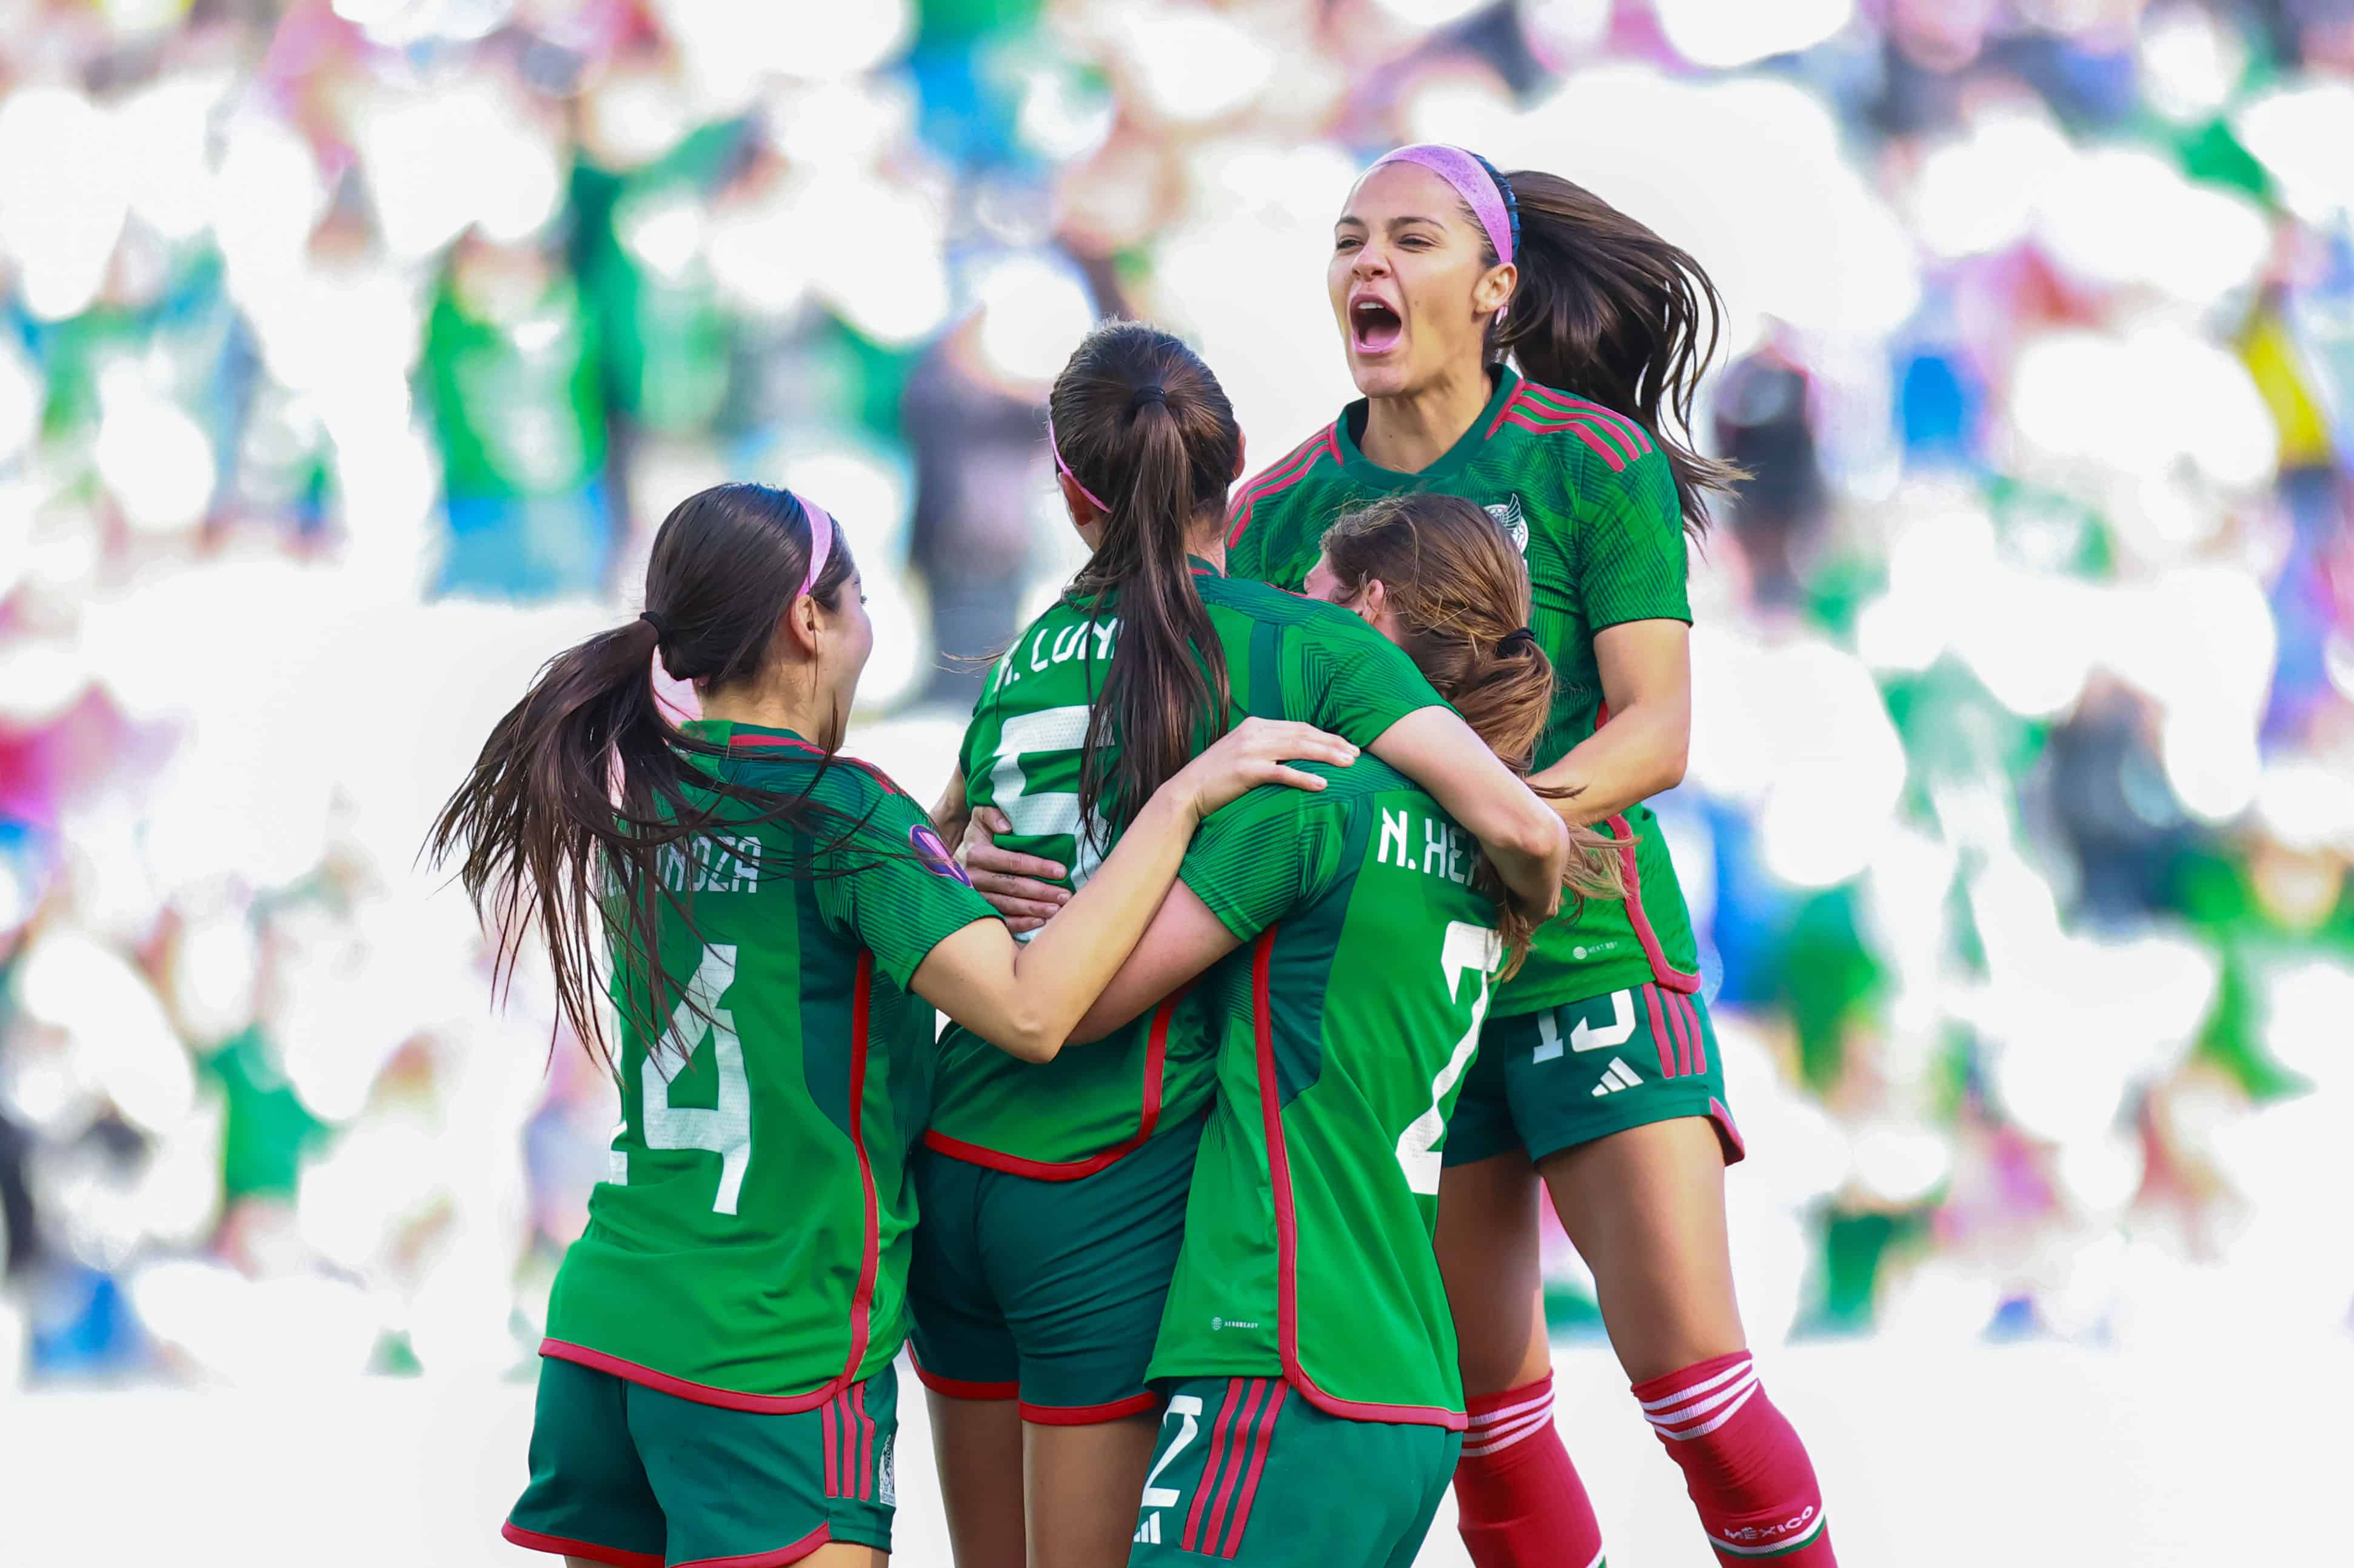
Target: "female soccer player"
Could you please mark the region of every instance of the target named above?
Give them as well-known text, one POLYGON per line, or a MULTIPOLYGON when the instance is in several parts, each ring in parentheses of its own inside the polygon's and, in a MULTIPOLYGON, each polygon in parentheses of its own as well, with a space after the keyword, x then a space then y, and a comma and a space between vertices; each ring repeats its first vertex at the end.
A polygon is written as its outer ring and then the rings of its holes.
MULTIPOLYGON (((1147 936, 1074 1038, 1133 1013, 1209 969, 1198 991, 1219 1013, 1218 1086, 1150 1374, 1170 1396, 1159 1452, 1132 1525, 1132 1564, 1212 1558, 1353 1568, 1400 1568, 1412 1561, 1455 1466, 1464 1413, 1450 1322, 1431 1245, 1446 1118, 1479 1036, 1500 961, 1507 976, 1526 951, 1531 920, 1480 895, 1476 848, 1411 781, 1366 761, 1330 792, 1331 810, 1300 813, 1254 791, 1235 831, 1202 832, 1147 936)), ((1345 572, 1371 560, 1390 572, 1376 620, 1499 755, 1525 764, 1546 718, 1553 673, 1526 627, 1530 598, 1522 562, 1477 505, 1429 494, 1383 502, 1334 525, 1327 546, 1345 572)), ((1614 892, 1616 851, 1603 850, 1584 889, 1614 892)))
POLYGON ((1076 899, 1072 919, 1022 948, 967 884, 920 809, 875 771, 833 756, 872 639, 854 564, 824 512, 783 492, 737 483, 700 493, 673 510, 653 542, 643 616, 557 656, 495 729, 434 828, 436 859, 460 850, 467 891, 498 923, 503 967, 538 922, 565 1021, 610 1062, 593 990, 596 942, 612 948, 622 1118, 586 1232, 567 1255, 550 1299, 527 1487, 504 1530, 509 1540, 582 1563, 883 1564, 889 1550, 896 1404, 891 1361, 902 1341, 913 1202, 905 1168, 923 1111, 934 1047, 932 1003, 1029 1059, 1050 1061, 1160 903, 1196 822, 1254 783, 1324 784, 1277 758, 1346 763, 1354 748, 1299 725, 1246 725, 1171 775, 1076 899), (653 656, 699 689, 704 718, 679 729, 663 718, 650 678, 653 656))
POLYGON ((1619 843, 1628 894, 1543 927, 1529 962, 1496 1002, 1447 1146, 1438 1239, 1473 1416, 1456 1484, 1465 1542, 1479 1568, 1600 1563, 1599 1527, 1551 1421, 1551 1372, 1537 1270, 1532 1162, 1596 1278, 1605 1324, 1645 1415, 1681 1470, 1712 1549, 1728 1564, 1774 1555, 1789 1568, 1823 1568, 1834 1562, 1812 1463, 1752 1370, 1730 1273, 1722 1171, 1741 1155, 1696 970, 1696 947, 1667 849, 1643 800, 1682 777, 1690 715, 1685 534, 1706 526, 1707 497, 1740 476, 1675 440, 1716 336, 1717 293, 1691 257, 1565 179, 1530 170, 1505 175, 1459 148, 1419 144, 1387 154, 1359 181, 1337 223, 1327 288, 1362 401, 1239 493, 1230 525, 1231 570, 1379 609, 1382 577, 1311 576, 1325 519, 1375 496, 1434 490, 1479 502, 1523 552, 1534 588, 1533 631, 1560 676, 1533 779, 1574 822, 1603 825, 1619 843))
MULTIPOLYGON (((1139 323, 1098 327, 1078 347, 1051 392, 1049 435, 1072 521, 1094 554, 1064 598, 1019 635, 979 701, 943 813, 974 803, 1011 819, 1010 845, 1086 887, 1132 810, 1237 713, 1307 720, 1358 743, 1421 781, 1490 847, 1502 874, 1541 916, 1555 904, 1568 845, 1562 822, 1444 705, 1404 654, 1346 612, 1222 576, 1224 499, 1242 463, 1242 439, 1216 378, 1177 338, 1139 323)), ((960 1568, 1091 1568, 1125 1552, 1156 1425, 1145 1373, 1174 1260, 1212 1075, 1206 1020, 1174 997, 1129 1030, 1041 1069, 1011 1061, 980 1030, 948 1033, 917 1181, 921 1212, 913 1271, 916 1361, 930 1393, 945 1499, 960 1568)), ((1064 892, 1041 888, 1040 913, 1064 892)))

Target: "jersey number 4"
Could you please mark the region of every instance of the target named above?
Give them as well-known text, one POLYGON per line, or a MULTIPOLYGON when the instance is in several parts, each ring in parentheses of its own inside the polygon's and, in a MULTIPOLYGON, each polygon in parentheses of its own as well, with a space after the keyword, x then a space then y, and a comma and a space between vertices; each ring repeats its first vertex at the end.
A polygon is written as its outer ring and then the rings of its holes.
POLYGON ((1413 1121, 1398 1139, 1395 1154, 1411 1190, 1419 1194, 1437 1194, 1443 1160, 1437 1148, 1446 1129, 1445 1102, 1469 1065, 1478 1047, 1480 1030, 1491 999, 1490 978, 1501 966, 1502 947, 1497 931, 1460 921, 1449 922, 1443 941, 1439 966, 1450 1002, 1460 1002, 1460 980, 1467 970, 1478 975, 1478 988, 1471 1000, 1468 1027, 1431 1084, 1431 1106, 1413 1121))
MULTIPOLYGON (((715 944, 705 949, 698 967, 660 1041, 640 1061, 640 1086, 645 1144, 651 1149, 709 1150, 721 1156, 721 1170, 713 1212, 735 1215, 751 1150, 750 1095, 742 1051, 731 1012, 719 1002, 735 980, 738 948, 731 944, 715 944), (707 1041, 718 1090, 712 1107, 677 1107, 670 1103, 671 1084, 691 1066, 707 1041), (659 1063, 673 1064, 673 1075, 666 1078, 659 1063)), ((613 1174, 625 1182, 626 1168, 617 1151, 613 1174)), ((626 1120, 616 1130, 617 1139, 627 1133, 626 1120)))

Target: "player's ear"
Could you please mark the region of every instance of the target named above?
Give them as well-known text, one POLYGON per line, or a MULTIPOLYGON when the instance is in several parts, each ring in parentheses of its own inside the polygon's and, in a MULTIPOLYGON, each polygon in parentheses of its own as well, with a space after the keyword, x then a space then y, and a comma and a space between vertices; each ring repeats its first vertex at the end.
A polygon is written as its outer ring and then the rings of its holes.
POLYGON ((1246 451, 1247 448, 1246 436, 1238 431, 1237 450, 1237 458, 1231 479, 1236 482, 1240 481, 1247 471, 1246 451))
POLYGON ((785 611, 781 619, 785 635, 804 658, 816 658, 819 648, 819 606, 813 594, 797 597, 785 611))
POLYGON ((1370 623, 1379 623, 1387 603, 1387 588, 1380 579, 1369 577, 1365 581, 1352 608, 1370 623))
POLYGON ((1068 475, 1057 475, 1057 482, 1066 503, 1066 509, 1072 525, 1085 537, 1087 530, 1104 520, 1104 514, 1084 493, 1076 479, 1068 475))
POLYGON ((1475 313, 1485 315, 1501 309, 1508 303, 1517 285, 1518 269, 1515 263, 1501 263, 1487 271, 1475 286, 1474 297, 1475 313))

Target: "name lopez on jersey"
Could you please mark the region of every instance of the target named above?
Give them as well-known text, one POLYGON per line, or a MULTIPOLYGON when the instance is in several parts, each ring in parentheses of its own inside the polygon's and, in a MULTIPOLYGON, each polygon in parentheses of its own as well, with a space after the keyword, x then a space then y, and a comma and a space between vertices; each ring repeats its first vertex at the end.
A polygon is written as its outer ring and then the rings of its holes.
POLYGON ((1396 865, 1442 878, 1458 885, 1469 885, 1478 861, 1477 843, 1466 833, 1443 820, 1401 809, 1394 811, 1384 808, 1380 812, 1381 822, 1376 863, 1396 865), (1412 833, 1410 819, 1419 819, 1420 834, 1412 833), (1418 859, 1414 847, 1418 842, 1420 851, 1418 859))

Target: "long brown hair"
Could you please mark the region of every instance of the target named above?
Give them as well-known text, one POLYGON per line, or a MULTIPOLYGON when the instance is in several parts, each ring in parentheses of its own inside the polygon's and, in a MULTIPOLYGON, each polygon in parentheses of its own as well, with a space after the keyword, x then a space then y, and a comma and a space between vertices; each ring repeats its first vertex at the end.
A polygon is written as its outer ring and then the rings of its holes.
MULTIPOLYGON (((1735 465, 1703 456, 1691 443, 1691 404, 1699 378, 1716 352, 1724 307, 1713 283, 1694 258, 1583 187, 1560 175, 1522 169, 1502 175, 1517 206, 1517 284, 1504 313, 1490 327, 1490 362, 1510 355, 1531 380, 1603 404, 1644 427, 1670 462, 1686 529, 1697 537, 1709 527, 1711 494, 1728 494, 1748 473, 1735 465)), ((1485 233, 1467 205, 1464 217, 1474 233, 1485 233)), ((1492 244, 1483 242, 1488 266, 1498 262, 1492 244)))
MULTIPOLYGON (((663 713, 651 679, 656 655, 673 677, 715 690, 759 675, 808 570, 815 515, 790 493, 741 482, 707 489, 680 503, 660 526, 647 567, 645 614, 564 651, 543 666, 521 700, 495 725, 470 772, 439 813, 425 849, 435 865, 459 853, 461 879, 477 911, 497 933, 494 980, 503 983, 535 923, 548 948, 560 1015, 594 1057, 612 1065, 595 992, 601 959, 646 974, 642 1011, 635 984, 616 987, 631 1022, 653 1040, 687 988, 660 962, 659 922, 665 905, 693 926, 692 914, 659 874, 665 851, 725 824, 787 823, 817 844, 808 863, 775 870, 806 878, 850 874, 862 868, 840 853, 861 823, 810 798, 842 735, 839 712, 817 738, 825 757, 802 789, 787 795, 738 783, 715 766, 728 750, 684 733, 663 713)), ((810 595, 831 612, 855 571, 846 542, 836 536, 810 595)))
MULTIPOLYGON (((1433 686, 1503 762, 1525 776, 1550 711, 1555 681, 1552 663, 1527 629, 1533 601, 1525 566, 1496 523, 1476 503, 1452 495, 1416 493, 1380 500, 1341 516, 1322 535, 1322 551, 1349 606, 1358 603, 1373 581, 1384 585, 1384 607, 1398 621, 1401 646, 1433 686)), ((1619 844, 1591 828, 1572 827, 1572 855, 1564 885, 1577 898, 1624 898, 1626 890, 1619 844)), ((1496 899, 1510 959, 1504 978, 1517 971, 1537 923, 1509 896, 1483 855, 1480 886, 1496 899)))
POLYGON ((1049 394, 1054 440, 1075 479, 1108 504, 1098 548, 1072 582, 1067 597, 1092 613, 1117 612, 1119 631, 1098 695, 1092 705, 1082 765, 1079 836, 1082 842, 1124 826, 1156 789, 1228 726, 1232 700, 1215 635, 1186 561, 1188 542, 1198 518, 1219 519, 1242 454, 1242 437, 1225 394, 1208 368, 1179 338, 1143 323, 1108 321, 1091 331, 1074 353, 1049 394))

